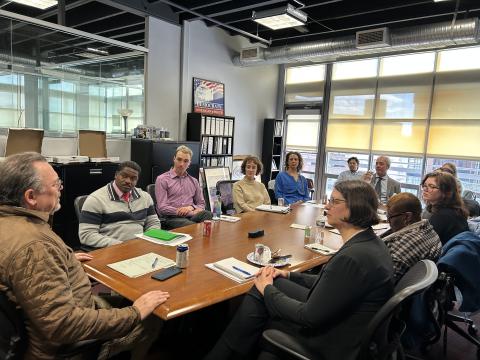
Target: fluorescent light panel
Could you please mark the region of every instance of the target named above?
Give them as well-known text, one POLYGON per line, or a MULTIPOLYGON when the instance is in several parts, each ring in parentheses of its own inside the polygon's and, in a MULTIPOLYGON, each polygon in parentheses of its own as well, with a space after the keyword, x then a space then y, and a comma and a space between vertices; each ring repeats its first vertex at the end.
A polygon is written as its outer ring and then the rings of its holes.
POLYGON ((25 5, 30 6, 41 9, 43 10, 56 5, 58 4, 58 0, 12 0, 12 2, 13 2, 25 5))
POLYGON ((289 4, 286 6, 269 10, 261 11, 257 12, 253 12, 252 16, 252 20, 262 25, 274 30, 305 25, 307 19, 307 15, 303 12, 289 4))

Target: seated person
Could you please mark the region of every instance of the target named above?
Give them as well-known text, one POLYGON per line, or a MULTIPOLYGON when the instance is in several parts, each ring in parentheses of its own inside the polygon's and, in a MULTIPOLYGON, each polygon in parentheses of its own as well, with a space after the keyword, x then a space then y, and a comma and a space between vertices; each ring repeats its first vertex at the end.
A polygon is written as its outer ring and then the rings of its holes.
POLYGON ((318 275, 287 271, 271 267, 265 267, 259 270, 254 281, 254 286, 246 295, 239 309, 221 337, 205 359, 209 360, 241 358, 253 359, 256 346, 263 344, 260 341, 264 328, 272 328, 279 329, 293 336, 321 359, 356 359, 360 348, 361 340, 368 323, 393 293, 393 270, 392 261, 386 246, 375 234, 371 226, 379 222, 376 211, 379 203, 374 189, 364 181, 354 180, 336 183, 330 199, 326 207, 328 222, 339 231, 345 243, 338 251, 323 267, 318 275))
POLYGON ((30 152, 11 155, 0 163, 0 245, 2 250, 0 254, 0 290, 5 291, 8 298, 22 309, 26 327, 27 343, 23 345, 25 350, 24 359, 57 359, 56 353, 60 346, 90 339, 102 339, 103 343, 98 359, 103 359, 127 350, 132 351, 132 359, 144 359, 151 344, 158 334, 161 323, 157 317, 147 317, 156 307, 168 300, 169 294, 160 290, 152 291, 140 296, 131 306, 115 308, 108 302, 111 298, 100 298, 92 295, 90 282, 79 260, 89 261, 93 256, 86 254, 75 254, 51 229, 48 223, 49 216, 60 209, 60 200, 62 185, 57 174, 44 157, 37 153, 30 152))
POLYGON ((441 243, 438 235, 430 224, 428 220, 421 220, 421 214, 422 210, 420 201, 415 195, 406 192, 393 195, 389 200, 387 204, 387 218, 391 228, 386 233, 382 234, 382 238, 389 249, 393 260, 394 272, 394 277, 397 282, 414 264, 423 259, 428 259, 436 262, 441 254, 441 243))
POLYGON ((172 229, 212 219, 212 213, 205 210, 205 201, 198 180, 187 173, 191 160, 193 154, 191 149, 181 144, 176 150, 173 160, 174 165, 172 169, 158 176, 155 183, 155 191, 157 202, 157 212, 161 216, 164 229, 172 229))
POLYGON ((438 171, 426 174, 421 183, 423 199, 426 205, 427 214, 430 213, 429 221, 439 236, 443 245, 454 236, 464 231, 468 231, 467 216, 468 214, 459 193, 455 177, 447 172, 438 171))
POLYGON ((363 173, 358 171, 359 165, 359 161, 357 157, 350 157, 347 161, 347 163, 349 170, 344 171, 339 174, 337 180, 337 182, 341 181, 350 180, 361 180, 363 177, 363 173))
POLYGON ((397 181, 390 177, 387 173, 391 165, 391 161, 389 157, 381 155, 376 159, 375 170, 375 174, 371 174, 368 171, 364 178, 365 179, 371 176, 371 185, 375 190, 378 196, 381 203, 386 204, 389 198, 396 193, 401 193, 401 184, 397 181))
POLYGON ((299 173, 303 167, 303 160, 301 154, 298 152, 292 151, 287 153, 285 161, 285 171, 279 173, 275 179, 275 197, 278 199, 283 197, 285 205, 293 205, 310 200, 308 185, 306 178, 299 173))
POLYGON ((99 248, 114 245, 135 238, 135 234, 142 233, 151 228, 160 228, 160 222, 154 208, 153 200, 147 192, 135 187, 141 171, 140 165, 132 161, 126 161, 119 164, 113 181, 89 195, 83 205, 79 223, 79 237, 82 244, 99 248))
POLYGON ((245 175, 243 179, 233 184, 233 200, 235 209, 237 213, 252 211, 254 211, 257 206, 264 204, 269 204, 271 203, 269 195, 263 183, 256 181, 254 176, 261 174, 263 166, 260 160, 254 156, 248 156, 243 161, 241 167, 241 172, 245 175))

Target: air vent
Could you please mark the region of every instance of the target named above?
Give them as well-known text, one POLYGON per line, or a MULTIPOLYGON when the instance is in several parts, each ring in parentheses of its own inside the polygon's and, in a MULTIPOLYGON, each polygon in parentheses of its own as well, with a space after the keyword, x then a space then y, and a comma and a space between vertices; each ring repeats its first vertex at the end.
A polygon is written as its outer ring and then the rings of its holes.
POLYGON ((241 60, 245 60, 250 62, 257 61, 262 61, 264 60, 263 55, 263 48, 259 47, 252 47, 250 48, 246 48, 241 50, 240 57, 241 60))
POLYGON ((370 30, 360 31, 356 33, 356 48, 360 49, 377 48, 391 46, 390 36, 389 29, 385 27, 385 28, 374 29, 370 30))

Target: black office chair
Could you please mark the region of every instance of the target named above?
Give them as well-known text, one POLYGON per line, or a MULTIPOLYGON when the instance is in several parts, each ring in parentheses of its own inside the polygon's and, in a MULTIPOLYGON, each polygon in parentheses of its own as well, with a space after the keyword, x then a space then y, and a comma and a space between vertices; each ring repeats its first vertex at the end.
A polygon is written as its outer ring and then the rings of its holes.
POLYGON ((217 193, 219 193, 222 204, 222 213, 232 212, 235 211, 233 203, 233 184, 238 180, 220 180, 222 181, 218 181, 216 185, 217 193))
MULTIPOLYGON (((77 218, 77 219, 80 223, 80 219, 83 206, 86 199, 87 199, 88 195, 83 195, 76 197, 74 201, 74 207, 77 218)), ((81 243, 77 250, 81 250, 87 252, 92 251, 98 249, 96 248, 88 245, 82 244, 81 243)))
MULTIPOLYGON (((4 291, 0 291, 0 359, 9 360, 18 360, 23 359, 23 355, 26 348, 27 340, 27 333, 25 328, 23 312, 9 299, 4 291)), ((101 340, 86 340, 77 342, 73 344, 62 346, 57 353, 55 358, 62 359, 67 359, 75 356, 82 355, 82 358, 89 359, 97 358, 99 352, 102 344, 101 340)))
MULTIPOLYGON (((405 328, 405 323, 402 317, 401 309, 406 300, 433 284, 437 278, 438 272, 435 263, 429 260, 422 260, 414 266, 400 279, 395 288, 395 293, 380 309, 366 327, 362 340, 359 354, 357 358, 360 360, 375 359, 388 359, 396 357, 402 359, 403 357, 403 351, 400 341, 400 337, 405 328)), ((284 352, 292 358, 297 359, 307 360, 316 358, 317 357, 294 337, 281 331, 273 329, 268 329, 263 332, 263 337, 271 344, 284 352)))
POLYGON ((307 177, 307 182, 308 190, 310 194, 310 199, 313 200, 315 191, 314 183, 312 179, 308 178, 307 177))
POLYGON ((155 192, 155 184, 150 184, 146 186, 146 190, 150 195, 151 196, 154 203, 155 209, 157 204, 155 192))

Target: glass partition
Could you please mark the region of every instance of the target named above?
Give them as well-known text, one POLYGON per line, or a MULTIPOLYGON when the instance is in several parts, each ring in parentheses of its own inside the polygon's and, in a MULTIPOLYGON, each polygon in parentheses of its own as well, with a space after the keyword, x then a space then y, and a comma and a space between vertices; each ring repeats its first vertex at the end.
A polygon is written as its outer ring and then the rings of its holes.
POLYGON ((127 131, 144 122, 144 66, 147 49, 140 47, 34 19, 30 22, 20 19, 4 17, 0 10, 0 28, 2 32, 0 39, 2 50, 0 57, 0 127, 29 127, 45 129, 47 135, 64 135, 82 129, 102 130, 111 135, 123 135, 125 129, 119 110, 124 109, 132 109, 134 113, 128 118, 127 131))

